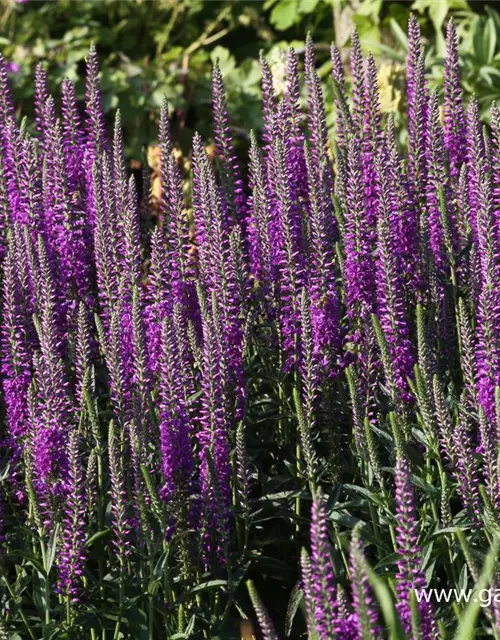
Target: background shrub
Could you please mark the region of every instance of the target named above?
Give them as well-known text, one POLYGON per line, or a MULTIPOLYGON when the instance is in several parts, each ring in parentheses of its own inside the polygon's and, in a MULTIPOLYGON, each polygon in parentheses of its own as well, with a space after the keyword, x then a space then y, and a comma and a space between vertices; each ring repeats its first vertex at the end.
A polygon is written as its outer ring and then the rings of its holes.
MULTIPOLYGON (((36 64, 41 61, 49 72, 49 89, 54 92, 66 76, 76 82, 77 98, 82 101, 84 93, 82 74, 89 45, 93 40, 98 49, 102 72, 103 109, 110 122, 112 110, 120 107, 129 155, 139 161, 141 147, 156 140, 160 103, 165 95, 175 119, 174 137, 186 153, 194 130, 205 136, 210 136, 210 75, 214 61, 218 58, 225 79, 234 129, 243 135, 262 126, 258 104, 260 92, 258 61, 259 50, 264 49, 276 76, 283 71, 283 54, 291 43, 301 54, 304 44, 304 34, 310 31, 316 43, 320 77, 324 80, 328 98, 330 92, 328 47, 332 40, 340 47, 347 45, 353 25, 358 29, 364 52, 372 51, 381 62, 380 78, 383 107, 389 112, 400 95, 403 62, 406 54, 406 26, 411 10, 417 14, 428 48, 427 61, 432 81, 441 83, 444 48, 443 24, 452 14, 457 22, 463 68, 462 78, 466 94, 475 94, 483 106, 500 96, 500 17, 486 2, 469 3, 464 0, 417 0, 413 3, 376 0, 272 0, 251 2, 187 0, 117 1, 68 0, 19 2, 3 0, 0 29, 0 47, 16 73, 12 80, 16 105, 30 116, 33 92, 32 78, 36 64)), ((328 109, 328 125, 333 126, 333 113, 328 109)))

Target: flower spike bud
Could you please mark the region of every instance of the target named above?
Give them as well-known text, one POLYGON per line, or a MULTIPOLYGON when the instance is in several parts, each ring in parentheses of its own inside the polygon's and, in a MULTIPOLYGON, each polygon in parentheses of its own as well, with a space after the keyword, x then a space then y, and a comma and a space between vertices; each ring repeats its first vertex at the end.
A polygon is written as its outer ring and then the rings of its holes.
POLYGON ((450 161, 450 173, 452 181, 457 180, 466 155, 466 123, 460 79, 458 41, 456 27, 452 17, 446 25, 446 55, 444 69, 444 140, 450 161))

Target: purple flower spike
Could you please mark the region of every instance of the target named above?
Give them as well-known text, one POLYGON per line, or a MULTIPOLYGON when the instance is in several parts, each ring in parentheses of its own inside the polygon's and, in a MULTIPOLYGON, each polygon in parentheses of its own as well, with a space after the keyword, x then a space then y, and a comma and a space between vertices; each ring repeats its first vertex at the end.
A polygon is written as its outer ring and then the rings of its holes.
POLYGON ((86 110, 87 120, 86 124, 87 136, 87 145, 90 151, 89 161, 90 167, 95 157, 108 148, 108 144, 100 91, 99 86, 99 69, 97 53, 93 42, 90 47, 87 59, 86 105, 86 110))
MULTIPOLYGON (((303 141, 303 136, 301 132, 301 126, 303 117, 300 108, 300 83, 298 61, 298 57, 296 51, 292 48, 288 49, 286 61, 286 76, 285 99, 287 106, 288 113, 290 114, 290 130, 291 136, 297 149, 300 149, 303 141)), ((310 63, 314 64, 313 59, 310 63)), ((307 51, 305 56, 308 57, 307 51)))
POLYGON ((35 70, 35 117, 36 129, 43 142, 46 121, 45 114, 45 106, 49 95, 48 92, 48 84, 47 73, 43 67, 38 63, 35 70))
POLYGON ((367 562, 358 529, 355 529, 351 543, 350 555, 351 565, 351 576, 353 603, 353 607, 355 614, 355 623, 356 633, 354 637, 358 639, 368 638, 378 639, 382 636, 375 599, 369 581, 367 569, 367 562))
POLYGON ((315 66, 315 60, 314 45, 309 35, 306 42, 305 57, 305 73, 308 101, 308 121, 310 136, 310 143, 313 166, 319 171, 320 164, 328 160, 327 150, 328 140, 328 135, 326 125, 326 115, 322 87, 315 66))
MULTIPOLYGON (((410 633, 412 626, 412 615, 410 601, 412 590, 426 588, 426 582, 422 569, 421 550, 418 544, 418 522, 408 461, 401 455, 396 462, 394 473, 396 492, 396 542, 399 559, 397 562, 396 587, 398 601, 396 605, 398 613, 406 633, 410 633)), ((431 640, 437 637, 436 632, 436 624, 430 603, 420 602, 418 608, 422 640, 431 640)))
POLYGON ((197 435, 200 443, 200 472, 201 492, 204 505, 204 525, 205 533, 204 548, 206 565, 210 565, 212 561, 226 562, 227 542, 229 519, 228 508, 230 498, 229 431, 229 424, 227 386, 228 373, 224 347, 221 341, 222 335, 220 317, 215 298, 208 301, 200 290, 199 296, 202 310, 203 346, 201 421, 201 428, 197 435))
POLYGON ((263 289, 265 294, 270 286, 272 274, 271 255, 270 222, 271 217, 270 204, 270 196, 267 186, 264 164, 255 136, 252 131, 251 138, 250 163, 252 194, 249 207, 250 211, 248 230, 249 237, 251 272, 253 278, 263 289))
POLYGON ((441 127, 439 98, 437 92, 433 92, 429 98, 429 144, 427 172, 426 197, 428 210, 428 219, 430 246, 436 268, 440 273, 447 269, 446 258, 445 234, 439 197, 439 189, 442 189, 443 193, 452 245, 450 248, 456 251, 457 246, 455 214, 453 201, 450 187, 447 177, 447 173, 443 149, 444 145, 443 132, 441 127))
POLYGON ((8 119, 14 119, 14 106, 9 86, 9 83, 7 75, 8 72, 7 63, 0 53, 0 121, 4 127, 8 119))
POLYGON ((374 282, 374 272, 372 238, 373 232, 365 212, 365 200, 363 192, 359 187, 362 182, 362 170, 360 148, 358 141, 354 138, 349 142, 348 153, 347 200, 349 214, 346 220, 345 249, 346 257, 345 264, 347 313, 351 319, 359 316, 364 317, 373 310, 375 289, 374 282))
MULTIPOLYGON (((486 154, 486 150, 479 110, 479 104, 473 96, 469 103, 467 113, 467 156, 466 160, 468 185, 468 209, 469 223, 472 229, 474 239, 478 242, 478 222, 481 182, 488 174, 488 168, 486 154)), ((483 257, 484 259, 484 251, 481 251, 483 257)))
POLYGON ((301 237, 300 223, 292 196, 293 192, 288 178, 285 148, 281 140, 276 139, 273 153, 276 164, 276 193, 279 206, 279 243, 277 256, 280 282, 281 298, 281 327, 283 342, 283 348, 286 354, 286 368, 291 369, 297 358, 298 334, 300 323, 300 290, 304 280, 304 267, 301 246, 301 237))
POLYGON ((111 422, 109 428, 108 444, 109 454, 110 485, 112 522, 114 537, 114 543, 119 560, 122 564, 131 552, 130 546, 131 540, 130 540, 132 528, 128 505, 129 502, 126 487, 123 464, 123 457, 120 452, 120 444, 117 440, 117 436, 113 422, 111 422))
POLYGON ((446 55, 444 69, 444 140, 450 161, 450 174, 453 181, 457 180, 466 155, 466 125, 462 91, 460 83, 458 40, 454 20, 450 19, 446 28, 446 55))
POLYGON ((214 67, 212 80, 213 84, 212 92, 213 98, 214 128, 216 147, 216 152, 221 161, 222 169, 222 179, 225 196, 233 221, 245 226, 247 211, 246 198, 236 156, 233 147, 232 136, 230 128, 226 97, 223 79, 218 62, 214 67))
POLYGON ((352 84, 352 108, 353 120, 359 134, 361 134, 363 127, 364 81, 364 62, 358 33, 356 29, 351 35, 351 42, 350 65, 352 84))
POLYGON ((475 449, 471 421, 465 411, 460 411, 457 424, 453 433, 453 449, 457 463, 454 471, 454 475, 457 481, 457 490, 461 498, 461 500, 469 516, 476 527, 481 526, 481 516, 479 508, 480 503, 479 488, 479 476, 475 454, 475 449))
POLYGON ((264 120, 263 134, 264 148, 266 154, 270 154, 272 143, 272 136, 274 115, 276 107, 276 101, 273 83, 272 73, 268 63, 262 55, 261 56, 260 61, 261 65, 262 81, 261 85, 262 95, 263 121, 264 120))
MULTIPOLYGON (((287 79, 280 120, 274 123, 281 129, 282 138, 286 148, 288 171, 290 177, 291 197, 294 202, 306 197, 305 183, 304 138, 302 130, 302 122, 303 118, 300 107, 300 90, 297 52, 292 47, 287 52, 286 69, 287 79)), ((311 84, 312 78, 315 73, 314 62, 314 54, 311 41, 311 48, 306 47, 305 65, 306 69, 306 86, 308 86, 308 103, 314 112, 310 117, 315 120, 321 119, 322 90, 316 86, 312 89, 311 84), (311 101, 315 102, 313 107, 311 101)), ((326 131, 321 124, 315 136, 319 135, 323 137, 326 144, 326 131)))
POLYGON ((387 152, 385 160, 384 173, 388 184, 395 185, 396 191, 396 207, 392 211, 390 221, 393 251, 398 268, 402 271, 404 281, 409 291, 410 298, 415 299, 417 290, 421 282, 421 273, 422 267, 418 258, 419 250, 419 244, 417 210, 411 195, 411 190, 408 184, 408 178, 397 148, 397 136, 393 117, 388 120, 386 135, 387 152))
POLYGON ((66 163, 68 174, 68 184, 73 195, 80 185, 83 178, 84 136, 81 120, 77 105, 74 84, 68 79, 64 79, 61 86, 62 96, 62 111, 63 143, 66 163))
POLYGON ((28 392, 32 379, 27 332, 23 311, 21 289, 18 277, 14 252, 14 241, 11 236, 3 269, 3 321, 1 334, 2 354, 2 361, 1 365, 3 394, 7 412, 8 444, 12 447, 14 466, 21 459, 29 424, 28 401, 28 392))
POLYGON ((301 557, 301 565, 302 587, 306 606, 307 618, 307 627, 309 636, 312 636, 315 631, 315 623, 314 619, 315 615, 313 593, 313 585, 311 571, 311 560, 306 550, 302 548, 301 557))
POLYGON ((369 56, 366 62, 365 70, 363 112, 363 124, 362 155, 361 160, 365 198, 365 208, 366 226, 365 231, 366 237, 365 241, 369 250, 372 253, 375 247, 376 229, 380 192, 380 177, 377 167, 377 159, 380 152, 379 150, 383 143, 378 88, 377 72, 373 56, 369 56))
POLYGON ((496 420, 495 389, 500 383, 500 276, 499 268, 500 258, 496 241, 497 237, 491 202, 491 186, 487 174, 474 176, 479 180, 477 192, 470 183, 470 193, 477 208, 477 227, 479 247, 479 256, 481 268, 481 286, 478 298, 478 310, 476 355, 478 399, 487 419, 492 422, 496 420))
MULTIPOLYGON (((345 75, 340 52, 336 46, 331 44, 330 54, 332 65, 332 79, 337 83, 337 88, 344 100, 346 96, 345 75)), ((339 146, 345 146, 345 135, 346 131, 349 127, 348 123, 343 122, 343 112, 339 97, 335 97, 335 101, 337 122, 337 141, 339 146)))
POLYGON ((40 353, 35 366, 38 389, 38 420, 35 429, 34 456, 36 473, 41 493, 60 493, 67 473, 68 463, 66 447, 73 419, 74 408, 69 391, 69 383, 62 353, 61 329, 57 322, 56 307, 55 286, 43 240, 39 237, 37 251, 39 262, 40 292, 40 315, 35 324, 40 344, 40 353))
POLYGON ((417 85, 416 80, 417 70, 422 53, 422 49, 420 29, 416 16, 411 13, 408 24, 408 54, 406 64, 407 98, 408 104, 408 117, 409 129, 413 126, 415 121, 416 107, 415 103, 416 99, 417 85))
POLYGON ((322 494, 318 493, 313 500, 311 519, 311 572, 312 598, 314 605, 316 628, 320 640, 331 640, 332 634, 336 621, 337 611, 335 578, 330 556, 330 545, 328 535, 326 511, 322 494))
MULTIPOLYGON (((491 153, 492 175, 492 197, 493 211, 500 212, 500 109, 497 105, 493 105, 491 109, 491 153)), ((496 212, 496 218, 495 223, 497 234, 497 242, 500 241, 500 215, 496 212)))
POLYGON ((68 467, 69 471, 65 489, 66 495, 64 510, 64 516, 58 561, 59 576, 58 585, 58 590, 61 595, 69 597, 72 602, 78 602, 82 586, 83 571, 86 560, 86 553, 85 544, 86 540, 85 523, 86 505, 81 458, 78 448, 78 433, 74 430, 69 438, 68 467))
POLYGON ((334 374, 333 359, 336 355, 335 351, 340 347, 340 313, 338 296, 335 279, 333 214, 329 186, 331 174, 323 159, 317 171, 313 164, 313 159, 306 148, 306 159, 310 205, 311 237, 311 262, 309 275, 312 301, 312 314, 313 336, 315 355, 321 358, 330 375, 334 374))
POLYGON ((193 465, 190 441, 190 426, 186 409, 182 384, 183 377, 177 342, 172 321, 167 317, 163 323, 162 346, 160 397, 161 419, 159 428, 163 468, 163 476, 164 486, 162 490, 162 498, 168 503, 176 499, 185 500, 189 491, 193 469, 193 465))
MULTIPOLYGON (((408 115, 408 167, 409 183, 411 187, 412 199, 417 204, 421 203, 425 190, 428 160, 428 153, 429 101, 424 54, 420 41, 420 32, 416 20, 412 15, 410 19, 409 34, 409 51, 407 67, 408 115)), ((425 221, 421 221, 421 226, 425 227, 425 221)), ((427 232, 424 227, 423 234, 427 232)))
POLYGON ((409 325, 406 317, 405 300, 405 295, 401 273, 398 267, 397 247, 391 246, 395 238, 391 223, 398 214, 398 207, 397 196, 394 182, 388 182, 384 169, 379 164, 378 171, 381 177, 380 201, 378 231, 378 256, 377 273, 378 313, 381 326, 386 338, 392 361, 392 369, 397 389, 405 402, 410 402, 412 397, 408 387, 408 377, 412 376, 414 361, 410 339, 409 325))

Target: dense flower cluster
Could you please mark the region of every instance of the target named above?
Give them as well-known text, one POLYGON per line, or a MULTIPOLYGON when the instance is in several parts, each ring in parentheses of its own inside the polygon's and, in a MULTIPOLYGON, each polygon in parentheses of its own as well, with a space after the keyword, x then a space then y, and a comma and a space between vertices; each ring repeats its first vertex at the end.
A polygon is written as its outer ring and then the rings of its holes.
MULTIPOLYGON (((367 562, 382 530, 386 535, 396 607, 405 634, 424 640, 440 637, 434 610, 428 603, 414 605, 413 592, 426 586, 426 562, 419 537, 429 518, 446 528, 456 516, 480 537, 485 521, 499 523, 500 330, 500 110, 492 108, 491 135, 483 128, 475 99, 464 109, 460 86, 456 31, 448 24, 443 98, 429 87, 417 20, 410 18, 407 61, 408 155, 401 155, 396 119, 381 114, 375 59, 364 58, 357 34, 352 35, 350 96, 340 51, 330 49, 337 123, 335 145, 329 143, 323 88, 316 68, 314 43, 307 38, 304 59, 305 93, 301 97, 301 62, 293 48, 287 53, 284 95, 276 95, 270 66, 262 58, 263 140, 251 133, 248 172, 241 170, 233 141, 222 75, 217 64, 213 72, 214 156, 197 133, 193 140, 190 190, 176 155, 167 103, 161 108, 159 132, 161 199, 151 202, 148 169, 140 180, 128 173, 119 112, 109 137, 101 103, 97 53, 93 47, 88 54, 85 110, 80 110, 71 81, 63 82, 60 115, 41 66, 35 71, 35 127, 17 119, 7 83, 8 64, 0 58, 0 256, 2 276, 1 375, 6 424, 3 440, 10 471, 2 476, 1 509, 25 524, 42 550, 43 584, 47 584, 54 554, 58 597, 67 603, 65 623, 70 630, 83 623, 76 613, 90 594, 102 604, 109 595, 108 573, 119 582, 114 638, 130 625, 136 600, 127 590, 127 580, 140 580, 148 602, 149 638, 156 637, 155 619, 175 611, 175 623, 165 623, 171 637, 188 638, 199 618, 205 638, 216 620, 227 621, 242 575, 260 558, 269 507, 282 498, 258 498, 259 488, 276 476, 295 499, 295 512, 279 519, 295 522, 295 549, 304 545, 305 506, 312 500, 310 551, 302 549, 300 587, 310 636, 322 640, 385 637, 367 562), (383 514, 372 521, 374 535, 370 543, 357 526, 345 553, 338 527, 351 521, 332 516, 335 545, 331 546, 329 522, 340 491, 342 458, 351 460, 348 471, 383 514), (412 477, 413 463, 425 474, 424 487, 438 477, 442 513, 418 508, 412 477), (224 589, 203 610, 202 595, 208 587, 224 589), (271 453, 251 455, 267 437, 271 453), (218 619, 211 611, 223 601, 228 603, 218 619), (106 550, 95 558, 94 539, 106 550), (417 461, 425 449, 425 470, 417 461)), ((255 582, 248 589, 265 638, 278 637, 255 582)), ((4 526, 0 543, 11 550, 21 544, 13 527, 4 526)), ((47 624, 51 617, 50 591, 45 592, 47 624)), ((468 551, 464 551, 473 578, 478 578, 468 551)), ((487 618, 500 630, 497 611, 487 618)), ((456 551, 448 546, 454 572, 456 551)), ((352 504, 357 519, 364 505, 352 504)))

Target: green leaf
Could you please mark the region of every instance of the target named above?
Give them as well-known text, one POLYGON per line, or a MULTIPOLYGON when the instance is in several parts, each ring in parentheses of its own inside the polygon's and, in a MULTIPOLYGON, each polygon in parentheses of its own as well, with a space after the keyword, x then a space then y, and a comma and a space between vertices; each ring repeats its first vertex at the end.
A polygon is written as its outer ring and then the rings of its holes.
POLYGON ((146 612, 136 606, 138 605, 133 605, 126 613, 126 617, 132 637, 138 640, 148 640, 149 637, 147 623, 147 617, 146 612))
POLYGON ((190 619, 189 623, 186 627, 185 632, 188 636, 188 637, 193 633, 195 626, 196 618, 197 617, 193 614, 190 619))
POLYGON ((44 615, 48 608, 49 608, 49 604, 47 596, 47 581, 44 575, 38 571, 33 572, 33 600, 36 607, 39 613, 44 615))
POLYGON ((1 472, 0 477, 0 482, 2 483, 10 477, 11 472, 10 463, 6 463, 1 472))
POLYGON ((312 13, 316 10, 318 4, 319 4, 320 0, 302 0, 298 3, 297 1, 299 13, 304 15, 312 13))
POLYGON ((301 588, 301 582, 297 582, 293 589, 288 603, 286 615, 285 620, 285 636, 290 636, 291 635, 293 623, 298 609, 303 599, 303 592, 301 588))
POLYGON ((170 546, 163 551, 154 568, 152 573, 152 577, 150 582, 148 586, 148 593, 154 596, 157 593, 158 587, 161 583, 161 580, 165 572, 165 569, 168 564, 170 552, 171 547, 170 546))
POLYGON ((433 1, 429 3, 429 14, 437 33, 440 31, 443 25, 447 15, 448 11, 448 4, 447 0, 441 0, 438 2, 433 1))
POLYGON ((458 581, 458 585, 459 589, 464 590, 467 588, 468 584, 468 568, 466 563, 465 562, 460 573, 458 581))
POLYGON ((284 31, 290 28, 300 20, 300 12, 299 7, 300 3, 296 0, 281 0, 278 4, 274 6, 270 16, 270 22, 278 31, 284 31))
POLYGON ((69 635, 63 632, 60 627, 51 624, 44 627, 43 632, 43 640, 56 640, 56 638, 62 638, 66 640, 69 640, 69 635))
POLYGON ((89 548, 96 542, 101 539, 105 538, 110 537, 112 533, 112 529, 111 528, 107 528, 107 529, 97 532, 90 537, 86 542, 86 547, 89 548))
MULTIPOLYGON (((477 596, 470 599, 465 610, 453 640, 470 640, 475 637, 476 621, 478 617, 482 603, 480 597, 477 596)), ((485 561, 481 574, 475 588, 475 592, 479 594, 487 588, 494 573, 498 555, 499 541, 497 537, 494 541, 485 561)))
POLYGON ((493 20, 490 16, 486 21, 486 25, 484 31, 484 48, 485 52, 486 60, 489 64, 493 60, 495 53, 497 41, 497 37, 495 25, 493 20))
POLYGON ((356 14, 365 16, 370 17, 372 21, 377 21, 379 16, 382 5, 382 0, 366 0, 360 4, 356 14))
POLYGON ((222 589, 227 588, 228 584, 227 580, 215 579, 216 580, 211 580, 200 584, 195 587, 191 590, 188 595, 192 595, 207 591, 218 589, 222 589))
POLYGON ((169 558, 169 554, 170 548, 168 548, 163 551, 154 568, 152 575, 154 579, 160 579, 163 575, 169 558))
POLYGON ((46 572, 49 574, 55 558, 57 546, 57 541, 59 528, 59 524, 56 524, 53 532, 49 540, 48 548, 46 572))
POLYGON ((408 49, 408 38, 405 32, 394 18, 390 18, 390 27, 393 34, 398 41, 402 47, 406 52, 408 49))
POLYGON ((225 80, 233 73, 236 67, 236 61, 228 49, 221 46, 216 46, 212 51, 210 55, 213 64, 218 61, 221 72, 225 80))
POLYGON ((364 496, 372 502, 384 509, 385 506, 384 501, 377 494, 363 486, 347 484, 343 484, 343 488, 349 491, 357 493, 364 496))
POLYGON ((355 13, 352 18, 355 25, 358 30, 361 39, 363 50, 366 52, 370 52, 374 54, 378 54, 380 42, 380 30, 378 25, 374 24, 370 17, 355 13))
POLYGON ((368 578, 376 597, 389 631, 389 636, 390 640, 407 640, 392 598, 389 589, 379 576, 367 565, 368 578))

